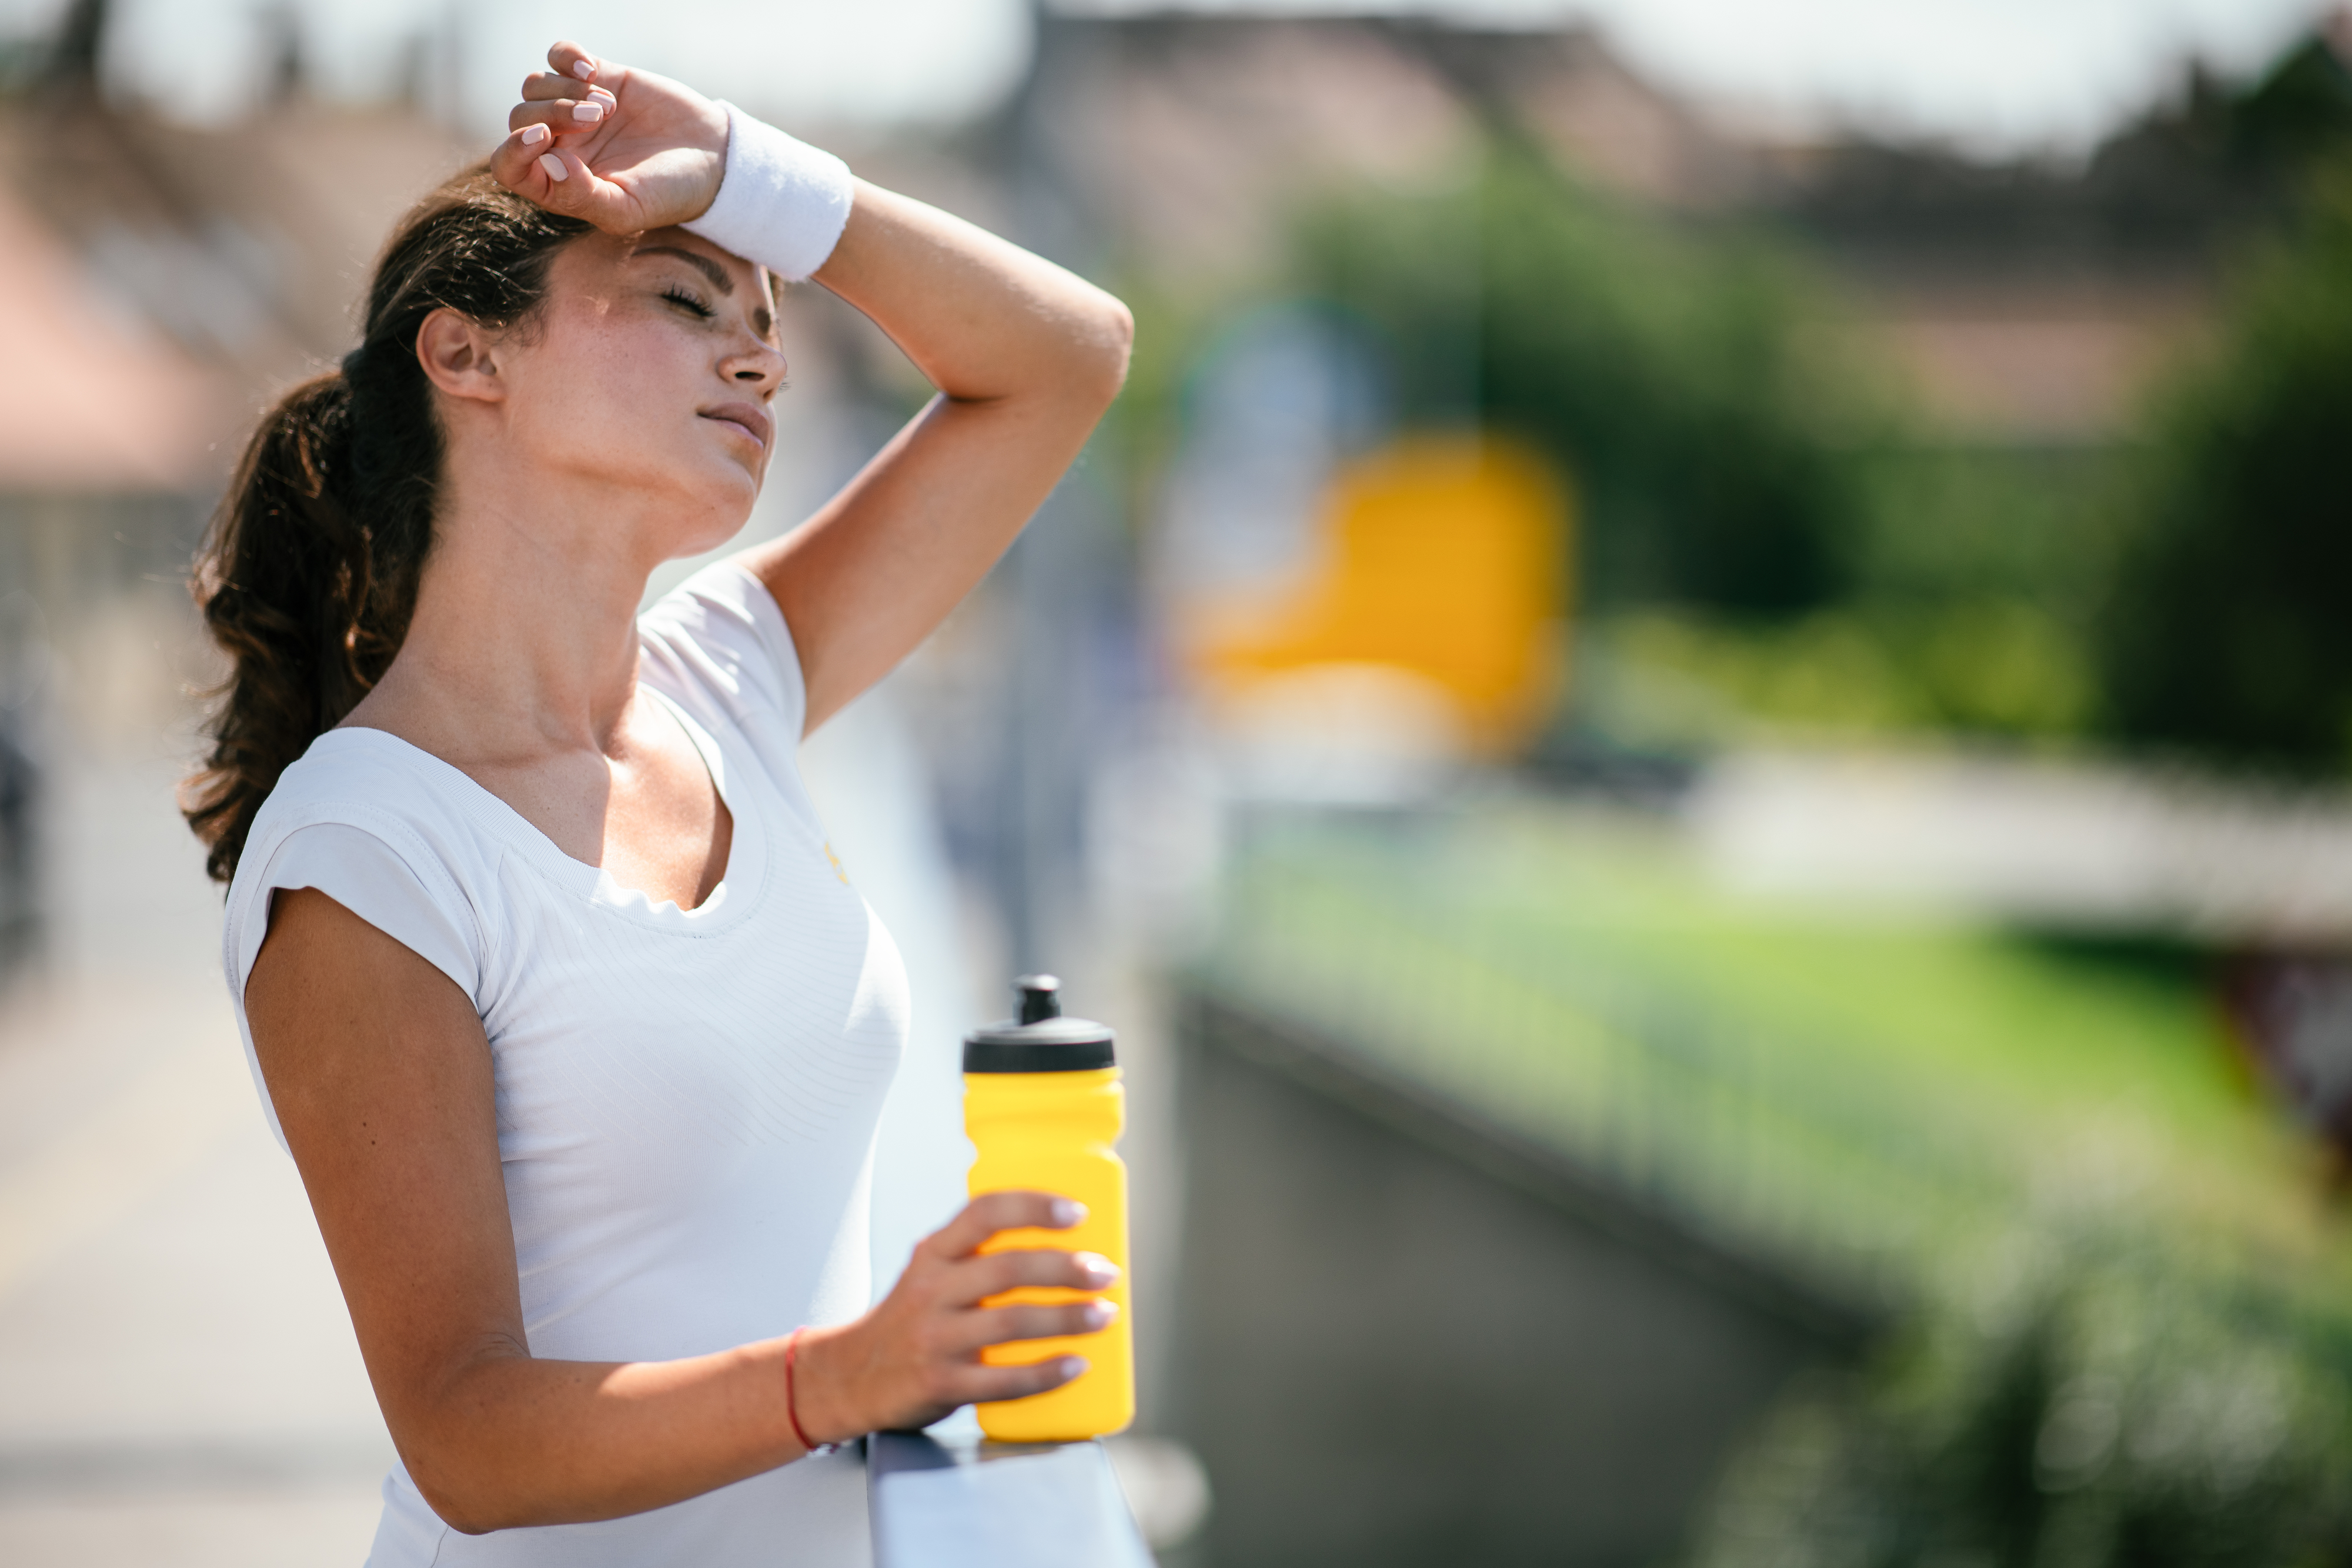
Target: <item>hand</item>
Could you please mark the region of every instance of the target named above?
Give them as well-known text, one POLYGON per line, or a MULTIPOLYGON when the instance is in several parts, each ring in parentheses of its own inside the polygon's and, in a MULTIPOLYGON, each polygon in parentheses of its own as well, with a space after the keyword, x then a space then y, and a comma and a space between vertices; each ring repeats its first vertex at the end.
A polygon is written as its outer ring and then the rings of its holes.
POLYGON ((677 81, 597 59, 567 40, 550 49, 551 70, 529 77, 509 116, 510 134, 491 155, 490 171, 499 183, 553 212, 584 220, 609 233, 627 234, 688 222, 707 211, 718 193, 727 158, 729 124, 725 109, 677 81))
POLYGON ((1016 1398, 1058 1387, 1087 1369, 1083 1357, 1066 1356, 1022 1366, 986 1366, 979 1359, 982 1347, 1006 1342, 1090 1333, 1108 1325, 1117 1309, 1105 1301, 984 1308, 979 1302, 1020 1286, 1055 1287, 1091 1292, 1108 1288, 1118 1276, 1117 1267, 1097 1254, 1053 1249, 1006 1250, 982 1255, 977 1249, 998 1231, 1026 1228, 1064 1229, 1084 1218, 1083 1206, 1043 1193, 1003 1190, 973 1200, 952 1222, 918 1245, 905 1274, 886 1300, 852 1324, 803 1332, 797 1356, 794 1404, 802 1427, 818 1443, 842 1441, 870 1431, 916 1428, 932 1423, 963 1404, 1016 1398))

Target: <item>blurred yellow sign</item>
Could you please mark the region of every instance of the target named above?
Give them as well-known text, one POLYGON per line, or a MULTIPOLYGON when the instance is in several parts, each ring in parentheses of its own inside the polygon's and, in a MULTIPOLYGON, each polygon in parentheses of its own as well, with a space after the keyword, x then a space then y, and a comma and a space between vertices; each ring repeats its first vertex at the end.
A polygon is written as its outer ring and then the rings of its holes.
POLYGON ((1482 755, 1506 755, 1528 737, 1559 694, 1570 512, 1564 486, 1538 455, 1491 436, 1410 436, 1341 468, 1319 508, 1314 563, 1305 576, 1256 593, 1230 591, 1181 611, 1178 630, 1188 662, 1216 705, 1247 708, 1277 687, 1319 703, 1375 685, 1446 706, 1464 749, 1482 755))

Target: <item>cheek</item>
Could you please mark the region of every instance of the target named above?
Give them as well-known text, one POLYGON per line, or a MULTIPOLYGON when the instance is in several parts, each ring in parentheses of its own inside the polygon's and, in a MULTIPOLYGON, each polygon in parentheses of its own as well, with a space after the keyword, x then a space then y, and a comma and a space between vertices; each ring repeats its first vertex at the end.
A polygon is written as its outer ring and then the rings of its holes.
POLYGON ((676 334, 606 320, 590 329, 551 332, 518 390, 527 438, 539 451, 571 466, 609 471, 642 468, 678 442, 662 411, 682 407, 691 413, 696 366, 680 350, 676 334))

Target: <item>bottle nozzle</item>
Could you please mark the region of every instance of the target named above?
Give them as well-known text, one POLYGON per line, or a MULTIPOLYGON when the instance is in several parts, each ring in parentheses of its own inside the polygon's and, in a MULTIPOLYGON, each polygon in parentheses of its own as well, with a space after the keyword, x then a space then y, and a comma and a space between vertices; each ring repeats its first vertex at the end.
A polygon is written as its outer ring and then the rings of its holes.
POLYGON ((1017 1021, 1024 1026, 1062 1016, 1058 995, 1060 982, 1055 976, 1041 974, 1019 977, 1014 982, 1021 998, 1017 1021))

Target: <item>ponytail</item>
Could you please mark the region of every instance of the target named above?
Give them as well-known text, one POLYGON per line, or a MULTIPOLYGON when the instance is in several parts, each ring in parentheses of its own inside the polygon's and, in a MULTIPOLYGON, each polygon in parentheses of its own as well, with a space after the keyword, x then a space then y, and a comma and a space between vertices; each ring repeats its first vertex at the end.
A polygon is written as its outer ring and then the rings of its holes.
POLYGON ((196 560, 192 588, 210 635, 232 664, 206 726, 213 748, 183 789, 183 812, 208 850, 207 872, 219 882, 232 879, 255 818, 281 775, 320 734, 340 723, 381 678, 403 644, 432 538, 444 442, 415 342, 426 315, 447 307, 487 325, 510 327, 541 305, 553 253, 589 225, 551 214, 503 189, 479 167, 457 176, 418 205, 395 231, 372 283, 364 339, 340 369, 293 387, 262 421, 243 455, 196 560))

